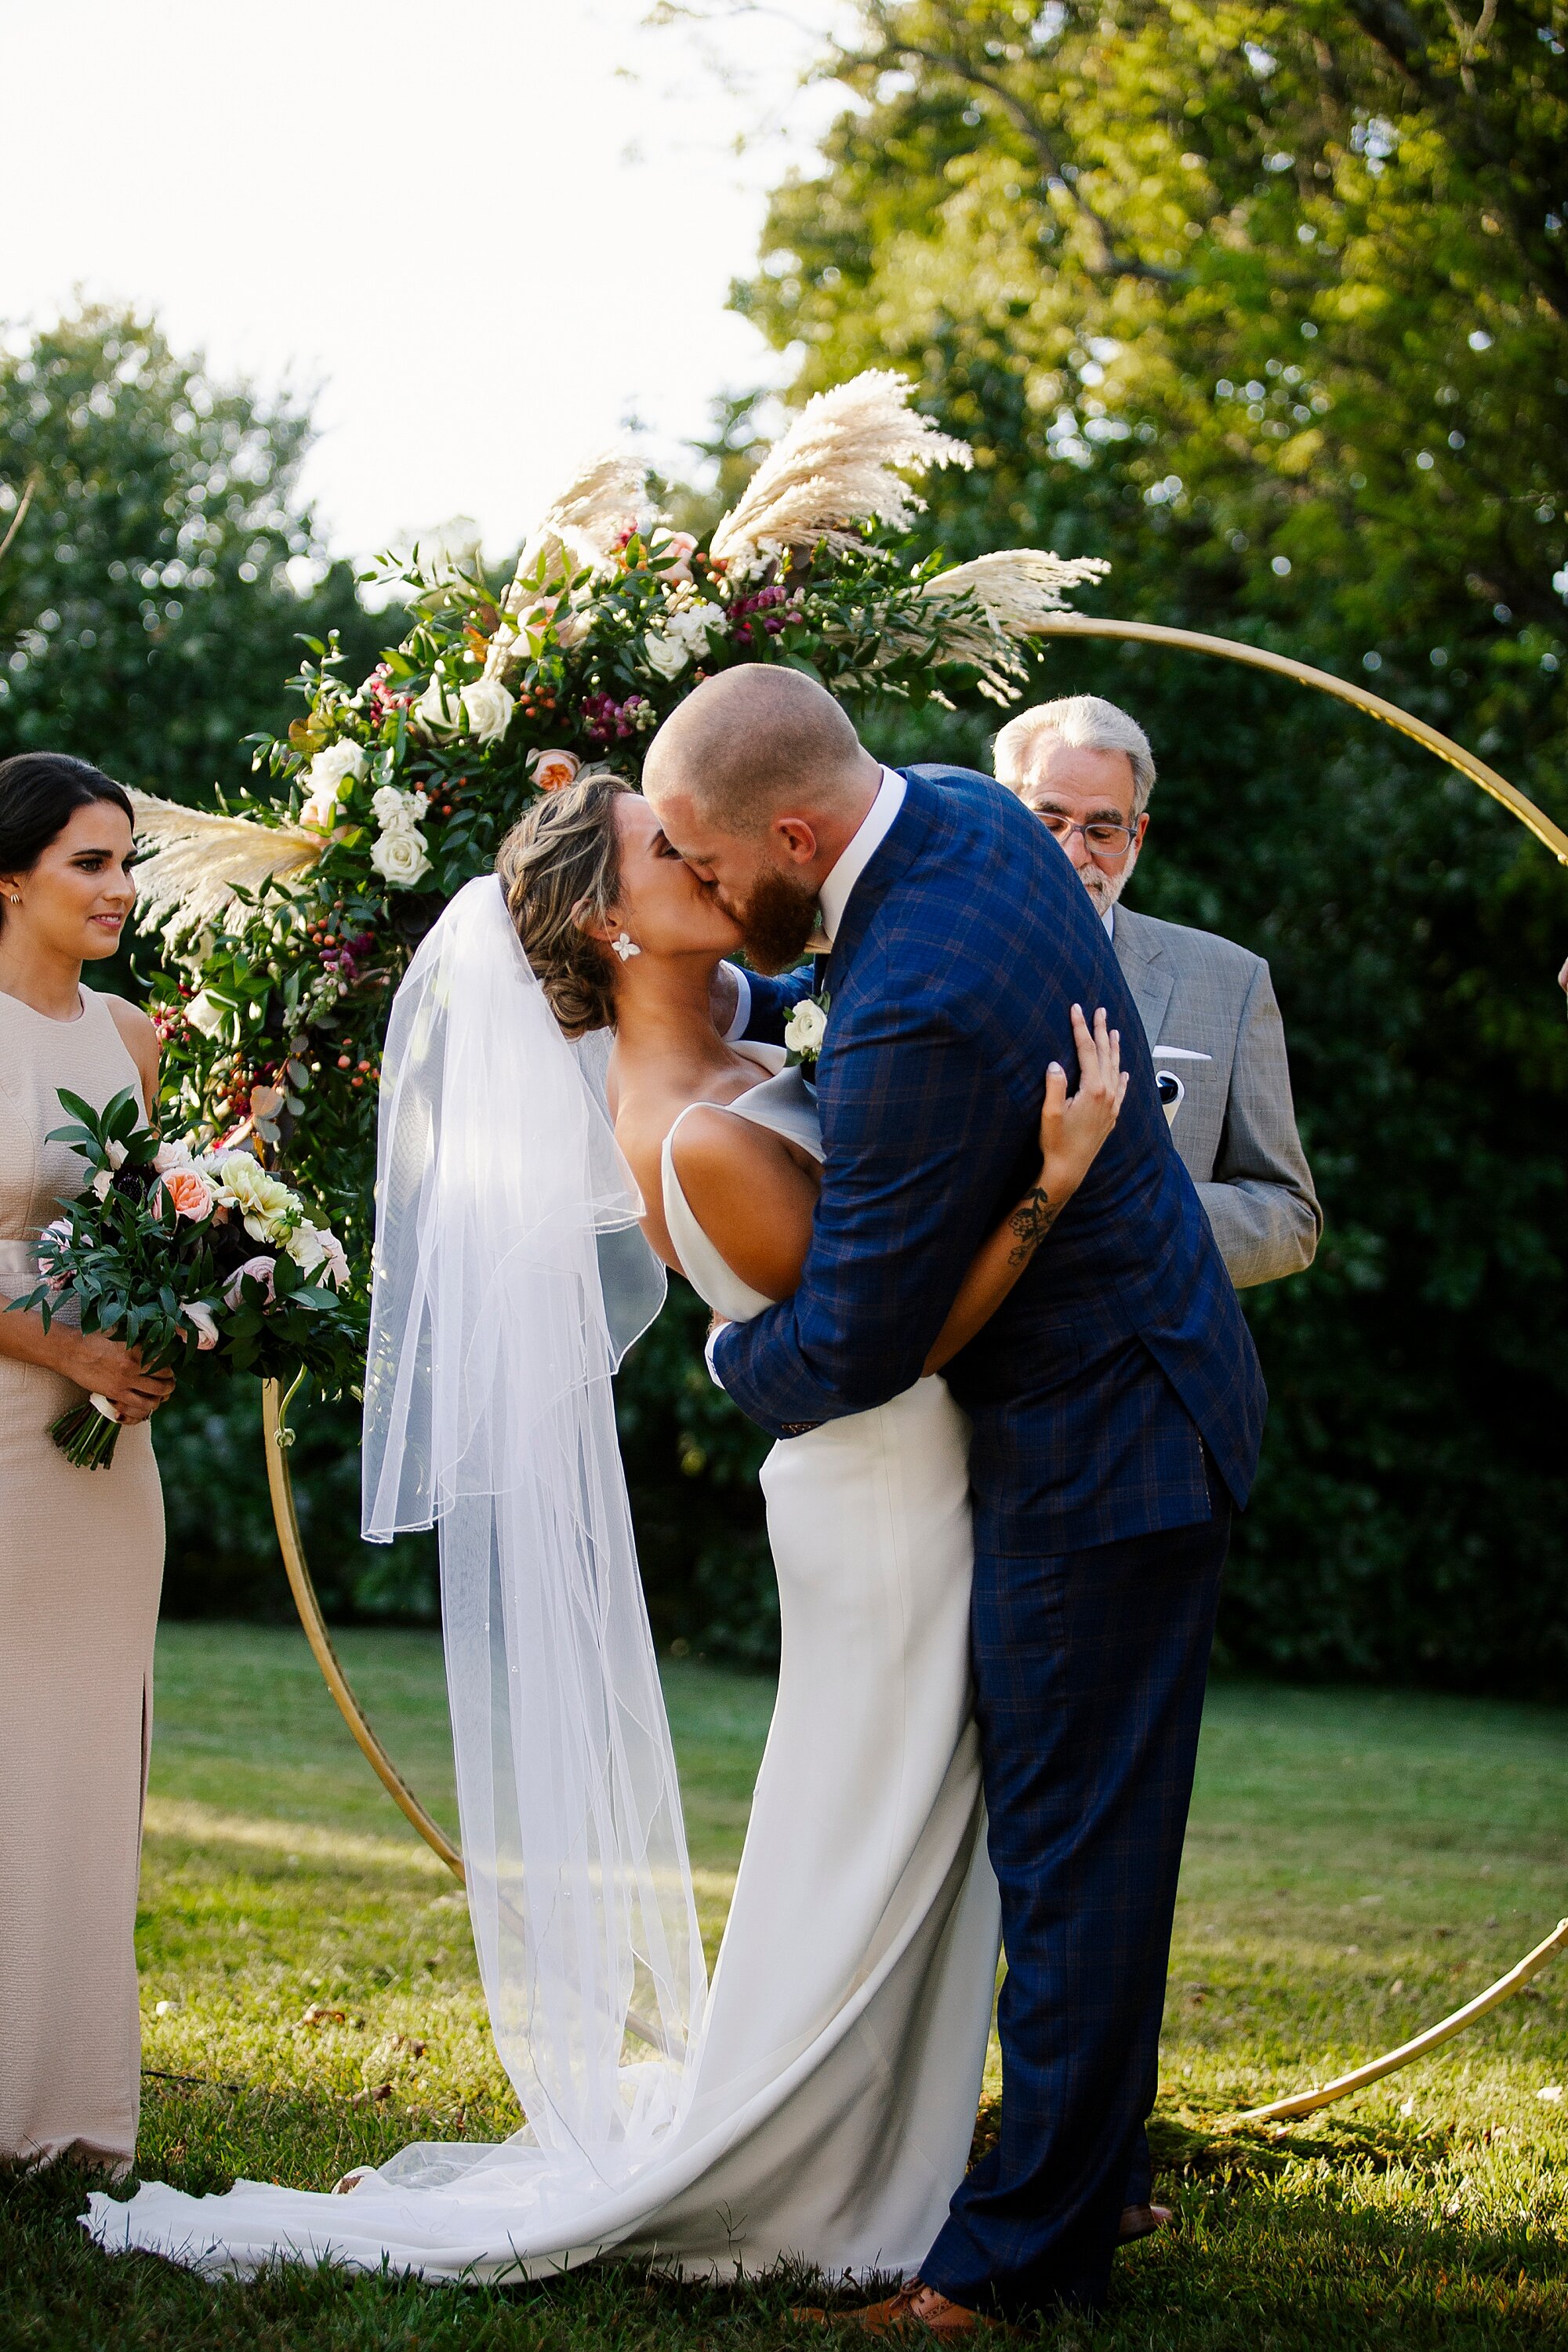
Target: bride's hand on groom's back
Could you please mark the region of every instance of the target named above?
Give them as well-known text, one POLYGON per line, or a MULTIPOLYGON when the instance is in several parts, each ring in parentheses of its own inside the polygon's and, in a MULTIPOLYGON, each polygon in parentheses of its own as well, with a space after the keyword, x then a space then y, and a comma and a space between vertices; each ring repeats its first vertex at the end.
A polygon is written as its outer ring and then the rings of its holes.
POLYGON ((1129 1080, 1120 1062, 1120 1032, 1109 1030, 1103 1007, 1096 1011, 1092 1031, 1080 1008, 1075 1004, 1070 1011, 1080 1072, 1077 1089, 1069 1097, 1065 1068, 1054 1062, 1048 1070, 1039 1132, 1044 1187, 1052 1201, 1058 1203, 1078 1188, 1116 1123, 1129 1080))

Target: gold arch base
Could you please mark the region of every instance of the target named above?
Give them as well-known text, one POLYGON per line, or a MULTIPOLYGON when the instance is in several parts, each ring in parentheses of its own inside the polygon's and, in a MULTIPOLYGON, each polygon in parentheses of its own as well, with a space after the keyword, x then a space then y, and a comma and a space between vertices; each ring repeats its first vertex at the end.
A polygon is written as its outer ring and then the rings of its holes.
MULTIPOLYGON (((1054 637, 1131 640, 1226 659, 1277 675, 1341 700, 1420 744, 1510 811, 1564 866, 1568 866, 1568 837, 1534 803, 1473 753, 1370 690, 1277 653, 1230 639, 1158 625, 1064 614, 1045 622, 1041 633, 1054 637)), ((308 1641, 333 1697, 363 1754, 404 1814, 460 1882, 465 1876, 460 1853, 410 1790, 366 1718, 333 1647, 308 1567, 294 1499, 288 1456, 293 1435, 286 1417, 293 1394, 269 1381, 263 1389, 264 1435, 270 1496, 287 1576, 308 1641)), ((1304 2116, 1368 2086, 1434 2051, 1512 1995, 1568 1943, 1567 1918, 1511 1969, 1452 2015, 1369 2063, 1311 2090, 1247 2111, 1237 2120, 1242 2124, 1280 2123, 1304 2116)))

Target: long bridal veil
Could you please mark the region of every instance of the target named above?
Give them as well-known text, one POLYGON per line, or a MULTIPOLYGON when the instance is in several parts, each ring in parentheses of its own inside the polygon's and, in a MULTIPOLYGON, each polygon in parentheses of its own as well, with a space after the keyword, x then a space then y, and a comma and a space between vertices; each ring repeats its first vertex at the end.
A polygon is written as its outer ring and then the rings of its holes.
MULTIPOLYGON (((680 2116, 707 1990, 674 1760, 639 1579, 616 1424, 610 1376, 663 1301, 664 1274, 636 1227, 638 1194, 615 1140, 603 1093, 608 1038, 566 1041, 519 945, 497 878, 483 877, 457 895, 417 951, 395 999, 384 1060, 371 1336, 365 1391, 363 1535, 382 1543, 402 1529, 438 1527, 447 1669, 470 1915, 495 2040, 536 2142, 555 2172, 585 2187, 626 2179, 680 2116)), ((466 2153, 430 2147, 395 2159, 400 2185, 453 2177, 466 2153)))

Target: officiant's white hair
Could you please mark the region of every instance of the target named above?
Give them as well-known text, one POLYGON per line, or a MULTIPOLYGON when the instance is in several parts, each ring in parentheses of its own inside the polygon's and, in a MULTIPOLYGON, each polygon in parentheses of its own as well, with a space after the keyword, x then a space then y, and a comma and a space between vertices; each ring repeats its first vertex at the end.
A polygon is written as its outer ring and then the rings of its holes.
POLYGON ((847 715, 824 686, 803 673, 769 663, 747 663, 702 682, 668 718, 650 743, 643 777, 645 793, 656 807, 662 789, 681 793, 709 821, 739 836, 764 830, 771 818, 789 808, 823 811, 864 781, 868 758, 847 715))
POLYGON ((1128 713, 1106 698, 1085 694, 1054 699, 1020 712, 998 731, 994 743, 994 771, 998 781, 1013 788, 1025 781, 1026 770, 1041 743, 1048 738, 1074 749, 1124 753, 1131 766, 1134 784, 1133 816, 1143 814, 1157 772, 1150 740, 1142 729, 1128 713))

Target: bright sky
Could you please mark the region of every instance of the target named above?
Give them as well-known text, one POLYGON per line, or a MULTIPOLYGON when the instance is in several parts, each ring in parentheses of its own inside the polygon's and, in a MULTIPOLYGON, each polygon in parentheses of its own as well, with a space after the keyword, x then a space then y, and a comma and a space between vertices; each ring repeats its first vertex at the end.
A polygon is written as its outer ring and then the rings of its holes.
POLYGON ((176 348, 205 351, 213 372, 311 392, 321 436, 306 477, 334 549, 358 555, 460 513, 478 519, 492 555, 518 539, 574 463, 638 419, 655 459, 681 462, 680 441, 705 427, 712 396, 788 373, 757 332, 724 309, 730 279, 753 264, 767 189, 832 109, 826 91, 791 97, 808 39, 782 15, 753 16, 726 37, 745 87, 728 89, 689 31, 643 29, 647 0, 498 0, 476 8, 401 0, 73 0, 67 7, 0 0, 7 120, 0 149, 0 328, 54 315, 73 291, 154 307, 176 348), (735 138, 762 124, 773 127, 737 158, 735 138))

